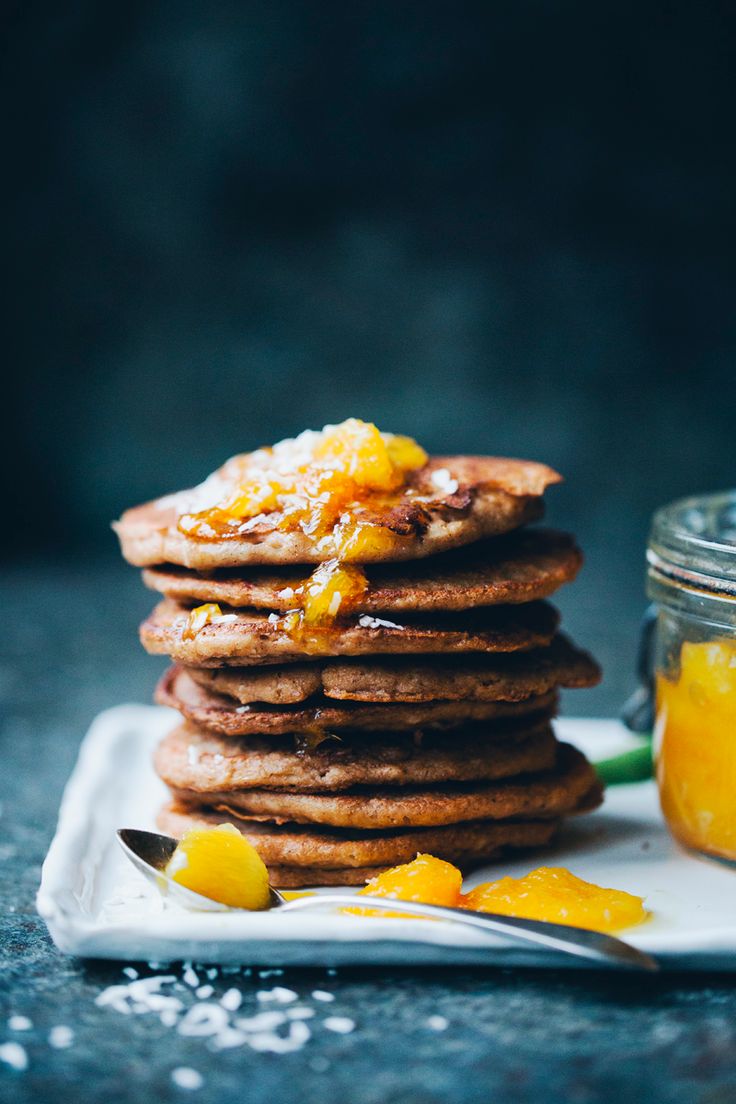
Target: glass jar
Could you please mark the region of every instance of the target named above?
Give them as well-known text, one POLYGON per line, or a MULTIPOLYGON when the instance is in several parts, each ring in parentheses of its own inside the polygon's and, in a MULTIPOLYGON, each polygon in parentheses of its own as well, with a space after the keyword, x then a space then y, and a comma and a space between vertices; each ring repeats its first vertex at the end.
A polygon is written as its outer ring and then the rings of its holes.
POLYGON ((653 656, 655 691, 654 756, 662 811, 674 836, 687 846, 716 857, 736 861, 736 491, 680 499, 662 508, 654 515, 648 550, 648 594, 655 604, 656 616, 653 656))

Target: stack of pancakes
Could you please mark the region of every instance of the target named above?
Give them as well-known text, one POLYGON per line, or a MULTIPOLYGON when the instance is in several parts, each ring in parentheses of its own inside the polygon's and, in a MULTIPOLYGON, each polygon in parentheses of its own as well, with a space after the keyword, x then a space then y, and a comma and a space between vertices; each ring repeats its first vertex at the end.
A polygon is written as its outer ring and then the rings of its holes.
POLYGON ((557 741, 550 723, 557 707, 558 687, 590 687, 600 678, 596 663, 558 632, 559 613, 544 600, 576 575, 582 558, 571 536, 525 525, 541 516, 544 487, 560 478, 543 464, 478 457, 431 458, 384 515, 377 507, 370 520, 397 538, 380 562, 366 563, 367 589, 328 629, 295 633, 290 616, 313 566, 327 558, 324 540, 318 550, 303 532, 279 527, 279 515, 265 514, 233 534, 190 537, 178 523, 182 515, 213 500, 212 480, 227 480, 228 465, 199 488, 129 510, 116 525, 126 559, 144 569, 144 582, 165 596, 140 629, 145 649, 174 659, 157 690, 157 700, 178 710, 184 721, 163 739, 155 755, 156 770, 172 792, 157 824, 175 837, 194 825, 234 822, 263 856, 275 886, 358 884, 390 865, 410 861, 421 850, 469 868, 509 850, 547 845, 563 819, 600 803, 600 786, 583 754, 557 741), (206 602, 220 608, 194 631, 190 611, 206 602))

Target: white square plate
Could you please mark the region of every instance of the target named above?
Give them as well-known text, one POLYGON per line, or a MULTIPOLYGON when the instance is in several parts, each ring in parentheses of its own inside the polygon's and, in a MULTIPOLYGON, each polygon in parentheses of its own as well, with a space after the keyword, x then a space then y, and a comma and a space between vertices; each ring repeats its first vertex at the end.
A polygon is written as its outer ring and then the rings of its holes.
MULTIPOLYGON (((90 727, 63 798, 57 831, 44 865, 37 905, 59 949, 80 956, 161 962, 186 959, 203 962, 277 966, 400 965, 581 965, 580 961, 539 948, 530 948, 446 922, 350 916, 330 912, 312 915, 277 915, 266 913, 193 913, 167 901, 129 865, 116 843, 115 830, 120 827, 155 828, 155 814, 167 793, 151 767, 152 748, 179 715, 158 707, 123 705, 101 714, 90 727)), ((662 823, 653 782, 611 787, 601 810, 567 824, 553 849, 480 869, 466 883, 470 886, 505 874, 520 875, 539 863, 567 866, 581 878, 643 895, 653 917, 624 935, 629 942, 657 956, 666 968, 736 970, 736 869, 688 854, 673 842, 662 823)), ((584 749, 594 759, 603 759, 637 742, 615 721, 575 719, 556 722, 559 735, 584 749)))

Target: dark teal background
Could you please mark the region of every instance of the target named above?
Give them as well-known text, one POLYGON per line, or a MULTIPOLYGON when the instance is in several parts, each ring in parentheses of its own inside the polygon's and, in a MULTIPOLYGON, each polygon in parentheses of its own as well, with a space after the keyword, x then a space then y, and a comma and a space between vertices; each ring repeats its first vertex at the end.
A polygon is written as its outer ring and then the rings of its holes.
MULTIPOLYGON (((206 1082, 191 1100, 363 1104, 623 1104, 721 1104, 736 1099, 734 975, 654 979, 565 972, 346 970, 334 978, 291 970, 282 983, 304 992, 327 987, 358 1026, 351 1036, 319 1032, 304 1053, 281 1057, 241 1050, 212 1054, 202 1039, 183 1039, 144 1015, 124 1017, 93 1005, 103 986, 123 979, 118 966, 73 961, 52 948, 33 902, 61 795, 83 733, 97 712, 122 701, 148 701, 162 662, 144 654, 135 633, 153 598, 119 556, 108 522, 132 503, 198 480, 231 453, 354 414, 415 436, 431 450, 501 453, 545 460, 568 478, 549 495, 551 522, 576 531, 588 557, 581 579, 560 596, 566 624, 605 664, 602 687, 566 695, 568 712, 613 715, 631 689, 648 521, 652 508, 672 497, 736 484, 736 283, 734 268, 735 5, 732 0, 548 0, 369 0, 127 0, 12 0, 3 7, 0 144, 4 252, 0 582, 0 1044, 10 1039, 9 1016, 28 1015, 29 1072, 19 1075, 0 1061, 0 1098, 16 1104, 182 1101, 170 1069, 191 1064, 206 1082), (57 1053, 47 1045, 48 1030, 59 1023, 74 1027, 75 1046, 57 1053), (445 1034, 429 1034, 424 1021, 435 1013, 448 1018, 445 1034)), ((251 1005, 262 981, 239 979, 251 1005)), ((216 979, 217 997, 233 978, 216 979)))
MULTIPOLYGON (((5 38, 6 186, 9 230, 8 311, 10 413, 4 421, 4 554, 113 564, 116 551, 107 523, 129 504, 197 480, 231 453, 353 414, 414 435, 431 450, 503 453, 545 460, 563 471, 568 483, 550 495, 551 521, 575 530, 588 554, 587 573, 563 601, 570 625, 621 671, 628 662, 641 609, 643 552, 650 510, 672 496, 734 484, 734 31, 736 7, 727 3, 425 3, 173 2, 153 0, 119 7, 89 3, 13 5, 5 38)), ((623 674, 605 702, 625 693, 623 674)))

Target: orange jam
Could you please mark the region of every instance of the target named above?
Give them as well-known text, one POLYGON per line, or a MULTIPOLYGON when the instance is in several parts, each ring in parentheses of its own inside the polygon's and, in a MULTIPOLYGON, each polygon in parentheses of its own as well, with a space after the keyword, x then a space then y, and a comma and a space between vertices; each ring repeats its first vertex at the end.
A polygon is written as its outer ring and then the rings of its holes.
POLYGON ((186 624, 182 633, 183 639, 193 640, 199 632, 216 617, 222 616, 222 611, 219 603, 206 603, 192 609, 189 613, 186 624))
POLYGON ((671 679, 662 674, 657 675, 657 719, 655 729, 655 756, 662 809, 672 831, 684 844, 714 855, 736 861, 736 644, 723 640, 701 643, 682 643, 679 674, 671 679))
POLYGON ((224 824, 213 828, 193 828, 184 834, 166 868, 165 873, 179 884, 199 894, 232 907, 253 910, 262 910, 269 907, 270 895, 268 871, 257 851, 232 824, 224 824))
POLYGON ((331 559, 319 565, 304 585, 296 592, 302 608, 304 625, 309 626, 329 625, 338 617, 341 611, 355 604, 366 592, 368 585, 364 571, 355 565, 345 564, 336 559, 331 559))
POLYGON ((307 431, 295 438, 229 461, 221 475, 225 488, 218 503, 200 512, 182 514, 177 528, 190 538, 205 540, 239 538, 267 519, 280 530, 303 533, 325 559, 295 596, 301 604, 296 617, 288 615, 282 622, 289 634, 330 625, 364 594, 368 586, 364 571, 354 564, 373 561, 390 552, 403 537, 371 518, 371 510, 392 508, 405 488, 409 474, 425 466, 428 456, 413 439, 380 432, 375 425, 353 418, 318 432, 307 431))
POLYGON ((566 869, 555 867, 541 867, 521 878, 504 877, 497 881, 480 885, 461 898, 460 904, 468 909, 539 920, 604 932, 614 931, 640 923, 648 916, 641 898, 623 891, 601 887, 581 880, 566 869))
MULTIPOLYGON (((412 862, 389 869, 368 882, 358 894, 369 896, 455 907, 459 902, 462 879, 461 872, 450 863, 427 854, 419 854, 412 862)), ((400 917, 409 915, 405 913, 352 908, 345 911, 367 916, 400 917)))
POLYGON ((226 489, 220 501, 206 510, 180 515, 177 527, 188 536, 206 540, 238 537, 252 529, 254 520, 277 514, 276 527, 288 531, 299 530, 326 551, 325 559, 332 557, 360 562, 366 553, 382 551, 381 540, 393 539, 391 533, 358 516, 373 504, 384 504, 404 488, 408 474, 426 465, 428 455, 411 438, 382 433, 371 423, 350 419, 336 426, 327 426, 320 432, 307 431, 297 437, 234 459, 225 466, 223 478, 226 489))
MULTIPOLYGON (((641 923, 648 915, 641 898, 619 890, 604 888, 581 880, 564 868, 540 868, 519 879, 508 877, 478 886, 467 894, 461 892, 462 874, 454 865, 429 855, 420 854, 413 862, 393 868, 373 879, 360 891, 361 895, 427 903, 540 920, 606 932, 641 923)), ((372 910, 345 909, 365 916, 409 916, 402 912, 389 913, 372 910)))

